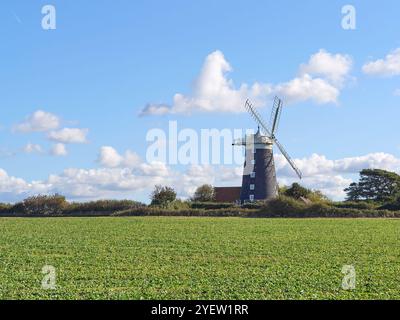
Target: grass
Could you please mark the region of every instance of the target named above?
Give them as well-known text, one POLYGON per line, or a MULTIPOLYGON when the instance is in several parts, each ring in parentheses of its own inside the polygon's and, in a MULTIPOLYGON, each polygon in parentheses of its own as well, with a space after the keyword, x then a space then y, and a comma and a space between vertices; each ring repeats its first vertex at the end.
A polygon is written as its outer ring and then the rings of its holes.
POLYGON ((274 219, 142 217, 114 218, 0 218, 0 299, 227 299, 400 299, 400 220, 382 219, 274 219), (53 265, 57 271, 57 290, 45 290, 41 288, 42 275, 41 270, 44 265, 53 265), (340 289, 343 276, 341 270, 343 265, 354 265, 357 273, 355 290, 348 291, 340 289))

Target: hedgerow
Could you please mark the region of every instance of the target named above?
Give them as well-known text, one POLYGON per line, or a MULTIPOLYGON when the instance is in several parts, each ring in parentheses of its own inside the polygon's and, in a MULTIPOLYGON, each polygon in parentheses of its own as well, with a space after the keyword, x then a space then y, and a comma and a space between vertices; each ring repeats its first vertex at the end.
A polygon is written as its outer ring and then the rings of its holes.
POLYGON ((83 203, 67 203, 63 197, 57 195, 52 196, 42 196, 32 197, 14 205, 0 204, 0 214, 4 216, 10 215, 29 216, 142 216, 171 216, 226 217, 295 218, 329 217, 348 218, 370 218, 377 217, 400 218, 400 210, 391 210, 371 204, 355 202, 341 203, 335 203, 327 201, 311 202, 306 202, 300 199, 295 199, 284 195, 270 201, 253 203, 249 203, 242 206, 228 203, 199 203, 187 201, 175 200, 164 207, 153 205, 147 206, 139 202, 128 200, 102 200, 83 203))

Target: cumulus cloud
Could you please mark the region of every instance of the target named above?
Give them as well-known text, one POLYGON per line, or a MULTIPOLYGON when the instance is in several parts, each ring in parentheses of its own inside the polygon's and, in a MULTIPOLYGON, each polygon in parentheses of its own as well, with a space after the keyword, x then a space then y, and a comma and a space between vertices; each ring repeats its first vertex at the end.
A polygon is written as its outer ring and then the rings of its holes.
POLYGON ((159 116, 167 114, 171 112, 171 107, 165 104, 147 104, 144 108, 139 115, 142 116, 150 115, 159 116))
POLYGON ((59 128, 60 122, 59 117, 51 113, 40 110, 37 110, 32 114, 27 117, 24 122, 21 123, 14 126, 14 131, 25 133, 34 132, 43 132, 59 128))
POLYGON ((52 131, 48 133, 48 138, 56 142, 69 144, 74 143, 84 143, 88 142, 86 137, 88 133, 89 129, 69 128, 64 128, 56 131, 52 131))
POLYGON ((137 167, 141 163, 141 159, 137 154, 132 151, 128 150, 126 151, 124 156, 120 155, 113 147, 109 146, 103 146, 100 150, 98 158, 98 161, 102 166, 110 168, 121 167, 137 167))
POLYGON ((365 64, 362 69, 364 73, 371 75, 384 76, 395 76, 400 75, 400 47, 387 54, 384 59, 379 59, 365 64))
POLYGON ((24 152, 29 154, 36 153, 41 153, 43 152, 42 148, 39 144, 35 144, 29 143, 28 144, 24 146, 23 150, 24 152))
POLYGON ((250 98, 255 106, 263 106, 273 95, 278 94, 293 103, 306 100, 312 100, 320 104, 337 102, 340 91, 352 67, 352 60, 348 55, 332 54, 323 49, 310 57, 309 62, 300 66, 299 75, 290 81, 276 84, 268 84, 256 82, 251 85, 243 83, 239 87, 235 87, 233 80, 228 77, 228 73, 232 71, 232 67, 226 59, 221 51, 215 51, 207 56, 199 75, 194 82, 193 90, 191 96, 178 93, 174 95, 172 105, 162 104, 147 104, 140 115, 162 115, 170 113, 190 113, 194 111, 207 112, 229 112, 236 113, 244 111, 243 105, 246 99, 250 98))
POLYGON ((311 56, 308 63, 300 65, 300 72, 302 76, 306 74, 310 75, 321 76, 327 79, 332 83, 339 85, 343 84, 347 77, 352 67, 352 61, 351 57, 347 55, 337 54, 332 54, 322 49, 316 53, 311 56))
POLYGON ((285 100, 289 103, 302 102, 300 101, 312 100, 319 104, 332 103, 336 103, 338 97, 340 93, 339 89, 331 84, 325 80, 318 78, 312 78, 309 74, 305 74, 302 76, 294 79, 286 83, 280 84, 275 87, 275 92, 279 95, 285 97, 285 100))
POLYGON ((178 93, 173 97, 173 105, 169 107, 167 104, 148 104, 143 110, 141 114, 162 115, 168 113, 190 113, 193 111, 214 112, 212 111, 223 112, 241 112, 246 98, 252 98, 257 103, 259 99, 263 99, 271 93, 271 86, 255 83, 250 86, 243 84, 236 89, 232 80, 227 77, 227 73, 232 71, 232 67, 226 59, 221 51, 215 51, 207 56, 200 73, 195 81, 192 95, 188 96, 178 93))
MULTIPOLYGON (((344 195, 343 189, 352 181, 347 176, 356 174, 363 169, 370 168, 370 169, 377 168, 400 173, 400 159, 390 154, 384 153, 373 153, 362 156, 345 158, 334 160, 327 159, 324 155, 313 154, 309 157, 295 160, 296 164, 302 172, 304 177, 302 183, 309 187, 321 190, 329 196, 336 199, 341 199, 344 195)), ((278 177, 280 177, 283 183, 288 184, 296 180, 297 178, 295 173, 282 155, 278 154, 275 157, 278 177)))
POLYGON ((112 147, 108 146, 104 146, 100 148, 100 153, 98 158, 98 162, 102 165, 106 167, 117 167, 121 165, 123 161, 123 157, 112 147))
POLYGON ((0 194, 1 200, 4 196, 11 199, 15 199, 21 196, 45 192, 49 189, 48 188, 45 183, 41 182, 36 182, 34 181, 30 183, 27 182, 23 179, 8 175, 8 174, 5 170, 0 168, 0 194))
MULTIPOLYGON (((87 200, 114 197, 126 197, 133 198, 140 192, 150 193, 155 184, 168 185, 174 187, 180 197, 186 198, 191 196, 197 187, 203 184, 212 184, 216 186, 240 186, 243 166, 232 166, 194 165, 188 166, 182 171, 169 166, 161 162, 146 163, 134 152, 129 150, 121 154, 111 146, 105 146, 100 149, 98 160, 99 168, 89 169, 69 168, 58 174, 52 174, 46 180, 28 182, 20 178, 9 176, 6 171, 0 168, 0 201, 7 199, 18 200, 29 195, 40 193, 53 193, 57 192, 66 195, 69 200, 87 200)), ((345 195, 343 191, 356 177, 359 171, 365 168, 378 168, 400 173, 400 159, 391 154, 383 153, 372 153, 367 155, 337 159, 328 159, 325 155, 313 154, 308 157, 294 160, 298 167, 302 170, 304 178, 301 183, 310 188, 320 190, 333 199, 342 199, 345 195)), ((295 173, 282 155, 276 153, 275 158, 278 180, 281 185, 287 185, 298 180, 295 173)))
POLYGON ((54 156, 66 156, 68 153, 65 144, 61 143, 57 143, 53 145, 50 151, 50 154, 54 156))

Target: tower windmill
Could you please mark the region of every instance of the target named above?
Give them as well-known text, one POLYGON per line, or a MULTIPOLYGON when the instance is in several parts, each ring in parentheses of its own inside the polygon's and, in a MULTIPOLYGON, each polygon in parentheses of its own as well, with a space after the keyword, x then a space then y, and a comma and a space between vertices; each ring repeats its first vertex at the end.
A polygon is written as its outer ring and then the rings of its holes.
POLYGON ((244 106, 258 125, 258 130, 256 134, 247 135, 244 139, 236 140, 233 145, 245 146, 245 160, 240 199, 242 203, 247 201, 264 200, 275 198, 278 194, 278 187, 274 162, 273 151, 273 145, 275 144, 301 180, 302 174, 281 144, 274 135, 278 126, 283 105, 281 99, 275 97, 272 110, 269 127, 264 121, 259 113, 251 104, 248 99, 244 106))

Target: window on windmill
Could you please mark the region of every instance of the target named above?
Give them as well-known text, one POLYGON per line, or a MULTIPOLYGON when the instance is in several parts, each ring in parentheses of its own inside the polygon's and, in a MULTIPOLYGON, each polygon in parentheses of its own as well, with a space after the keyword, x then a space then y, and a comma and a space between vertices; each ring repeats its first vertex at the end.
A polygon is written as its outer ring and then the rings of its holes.
POLYGON ((250 184, 250 190, 254 190, 255 189, 255 185, 254 184, 250 184))
POLYGON ((251 162, 251 163, 253 166, 256 162, 257 161, 253 159, 251 162))
POLYGON ((250 201, 254 201, 254 195, 250 195, 249 198, 250 201))
POLYGON ((252 172, 250 176, 252 177, 250 178, 255 178, 255 174, 256 176, 255 172, 252 172))

